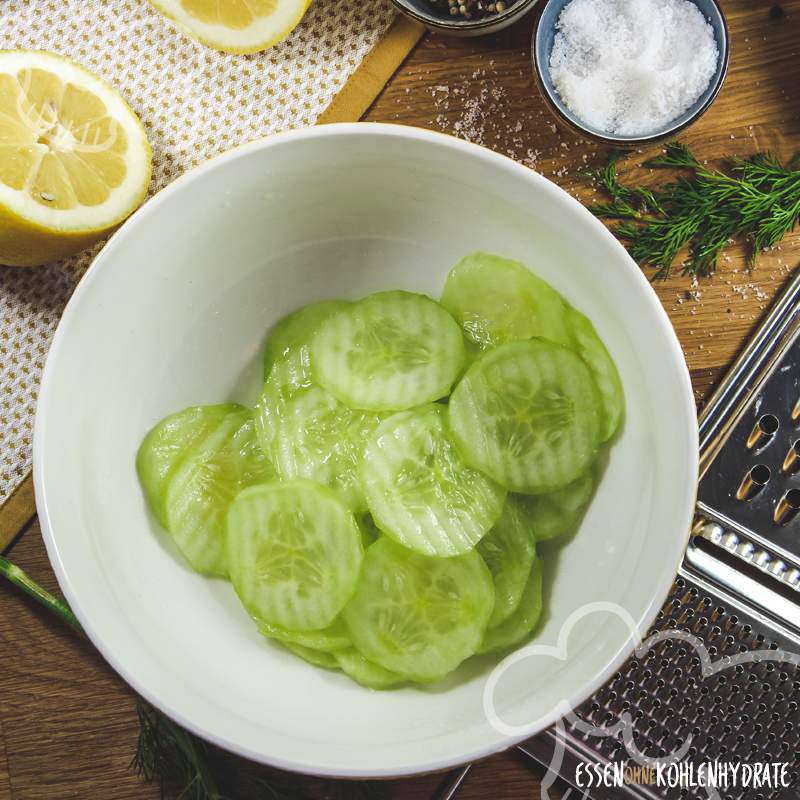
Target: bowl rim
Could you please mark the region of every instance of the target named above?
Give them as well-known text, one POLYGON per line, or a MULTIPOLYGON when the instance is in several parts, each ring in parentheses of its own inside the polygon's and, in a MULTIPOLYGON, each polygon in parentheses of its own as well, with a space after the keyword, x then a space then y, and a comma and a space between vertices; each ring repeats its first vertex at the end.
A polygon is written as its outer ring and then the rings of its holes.
POLYGON ((710 109, 721 90, 727 76, 730 62, 730 34, 726 16, 719 0, 709 0, 715 9, 721 22, 722 37, 722 52, 720 56, 718 68, 713 79, 713 88, 704 102, 698 106, 692 114, 681 123, 669 125, 663 130, 638 137, 618 137, 612 134, 600 132, 585 126, 575 114, 567 114, 555 100, 543 77, 539 46, 539 37, 543 15, 547 7, 561 0, 542 0, 538 5, 537 14, 533 28, 531 44, 531 58, 536 85, 542 98, 553 115, 574 132, 587 139, 607 146, 623 149, 642 147, 659 143, 678 135, 700 119, 710 109))
POLYGON ((371 767, 365 770, 320 767, 308 761, 275 757, 238 743, 233 737, 206 729, 175 709, 159 690, 140 682, 93 625, 91 606, 82 604, 79 590, 73 583, 63 561, 58 538, 49 512, 44 460, 47 432, 46 412, 55 362, 76 316, 81 299, 117 249, 124 248, 127 235, 151 215, 157 215, 160 205, 207 173, 260 150, 284 143, 309 139, 360 136, 411 139, 451 148, 523 178, 561 204, 567 204, 584 217, 586 224, 615 249, 625 267, 642 288, 642 302, 647 305, 682 385, 684 430, 675 432, 686 441, 687 464, 675 483, 683 483, 683 531, 676 531, 673 553, 653 591, 649 604, 639 612, 635 632, 629 635, 605 669, 565 701, 574 709, 598 690, 628 658, 653 623, 673 583, 689 539, 696 498, 696 480, 698 469, 698 432, 691 380, 681 347, 668 316, 644 274, 611 232, 579 202, 550 180, 506 156, 446 134, 397 124, 356 122, 321 125, 276 134, 236 147, 192 168, 146 201, 112 236, 93 261, 73 293, 58 324, 43 372, 34 426, 33 447, 33 473, 38 515, 47 554, 62 591, 89 639, 106 661, 140 696, 195 735, 223 749, 259 763, 294 772, 334 778, 391 778, 441 771, 500 752, 553 725, 561 717, 559 705, 523 733, 448 757, 430 756, 426 761, 401 768, 371 767))

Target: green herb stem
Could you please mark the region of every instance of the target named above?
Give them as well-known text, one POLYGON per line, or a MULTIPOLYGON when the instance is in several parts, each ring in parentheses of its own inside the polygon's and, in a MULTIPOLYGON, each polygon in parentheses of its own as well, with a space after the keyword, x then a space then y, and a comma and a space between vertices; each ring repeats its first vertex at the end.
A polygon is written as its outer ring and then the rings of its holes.
POLYGON ((35 582, 19 567, 0 555, 0 574, 10 582, 57 616, 78 632, 83 633, 80 623, 67 605, 35 582))

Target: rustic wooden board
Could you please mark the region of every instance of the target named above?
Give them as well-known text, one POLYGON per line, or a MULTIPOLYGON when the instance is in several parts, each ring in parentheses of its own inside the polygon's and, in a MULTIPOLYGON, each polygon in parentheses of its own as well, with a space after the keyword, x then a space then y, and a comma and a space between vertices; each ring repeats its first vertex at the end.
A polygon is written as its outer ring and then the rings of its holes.
MULTIPOLYGON (((137 739, 133 694, 89 646, 11 588, 0 583, 0 800, 59 800, 70 797, 148 800, 160 796, 156 787, 145 785, 127 769, 137 739)), ((578 166, 603 161, 603 150, 554 125, 532 82, 529 55, 531 19, 500 35, 480 40, 446 40, 432 35, 424 40, 370 110, 366 119, 394 122, 441 130, 485 144, 539 170, 585 202, 594 195, 577 174, 578 166)), ((727 153, 744 155, 769 147, 785 158, 800 148, 800 0, 789 0, 781 6, 747 0, 723 0, 732 33, 733 58, 726 85, 711 111, 682 138, 703 158, 714 160, 727 153)), ((655 287, 676 328, 686 355, 699 401, 709 391, 799 260, 800 234, 794 234, 772 253, 764 254, 754 272, 746 273, 743 249, 733 248, 718 275, 695 286, 678 274, 655 287)), ((251 777, 267 776, 283 784, 288 798, 354 798, 363 796, 353 784, 281 776, 216 751, 212 756, 230 782, 229 793, 236 800, 247 800, 260 796, 249 788, 251 777)), ((498 755, 477 766, 459 798, 529 798, 538 796, 538 775, 527 763, 510 755, 498 755)), ((13 558, 50 589, 57 589, 35 524, 13 547, 13 558)), ((413 800, 429 798, 441 779, 436 775, 375 785, 374 797, 413 800)), ((633 154, 639 162, 652 152, 633 154)))

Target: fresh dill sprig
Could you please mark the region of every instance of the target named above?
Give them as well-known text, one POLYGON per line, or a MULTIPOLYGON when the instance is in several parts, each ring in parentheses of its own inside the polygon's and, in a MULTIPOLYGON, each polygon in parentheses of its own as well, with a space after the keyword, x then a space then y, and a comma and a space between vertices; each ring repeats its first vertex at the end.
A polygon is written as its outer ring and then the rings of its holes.
POLYGON ((733 238, 745 239, 750 245, 749 262, 754 264, 759 252, 775 246, 800 221, 800 172, 797 155, 785 166, 769 153, 760 153, 746 159, 727 158, 724 171, 709 168, 696 159, 684 144, 670 143, 662 154, 645 163, 646 167, 688 170, 687 174, 656 189, 626 186, 619 181, 617 166, 622 154, 613 151, 605 166, 590 174, 611 200, 588 207, 600 218, 619 220, 612 230, 626 245, 633 258, 643 266, 655 267, 655 278, 667 278, 681 250, 688 248, 688 257, 683 266, 683 274, 706 276, 715 271, 721 253, 733 238))
POLYGON ((141 700, 137 700, 137 712, 139 723, 139 733, 136 750, 130 766, 148 782, 159 782, 162 798, 171 790, 176 800, 224 800, 209 767, 207 745, 141 700))

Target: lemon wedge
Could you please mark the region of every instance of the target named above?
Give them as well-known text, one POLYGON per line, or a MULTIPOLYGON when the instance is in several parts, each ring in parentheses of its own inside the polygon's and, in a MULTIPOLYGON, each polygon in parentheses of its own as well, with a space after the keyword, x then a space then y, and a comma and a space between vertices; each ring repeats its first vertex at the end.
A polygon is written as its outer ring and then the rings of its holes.
POLYGON ((137 117, 113 88, 75 63, 54 54, 31 51, 0 51, 0 265, 31 266, 58 260, 88 247, 127 217, 143 201, 150 179, 151 155, 144 129, 137 117))
POLYGON ((243 54, 264 50, 286 37, 298 24, 310 4, 310 0, 149 0, 159 11, 175 22, 189 34, 208 46, 228 53, 243 54))

